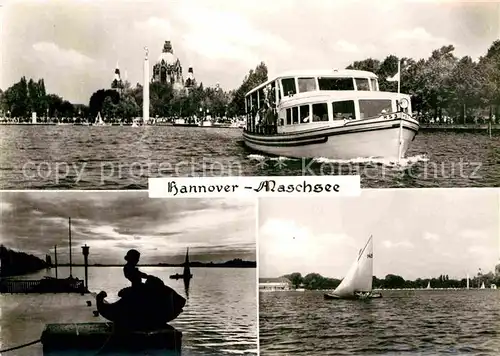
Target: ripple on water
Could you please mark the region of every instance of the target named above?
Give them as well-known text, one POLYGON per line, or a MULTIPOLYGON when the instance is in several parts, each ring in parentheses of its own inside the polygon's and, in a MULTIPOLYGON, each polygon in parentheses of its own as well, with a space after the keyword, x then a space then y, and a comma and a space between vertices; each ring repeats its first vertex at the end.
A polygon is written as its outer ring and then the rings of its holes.
POLYGON ((391 187, 500 187, 500 134, 495 132, 491 139, 484 133, 420 132, 407 153, 407 157, 401 160, 386 158, 361 158, 350 160, 331 160, 319 157, 312 159, 293 159, 282 157, 272 157, 246 148, 242 141, 241 130, 218 128, 207 129, 165 126, 147 127, 138 131, 130 127, 100 127, 1 125, 0 130, 0 151, 2 155, 0 162, 0 189, 37 189, 41 188, 88 189, 146 189, 148 177, 188 176, 283 176, 349 174, 360 174, 362 186, 368 188, 391 187), (67 175, 68 181, 63 181, 54 174, 54 164, 62 162, 81 171, 82 175, 67 175), (49 164, 51 172, 46 165, 42 173, 29 171, 27 176, 23 170, 26 163, 49 164))
POLYGON ((325 301, 321 292, 287 293, 289 292, 260 293, 260 345, 261 355, 285 355, 291 353, 299 355, 317 354, 330 355, 415 354, 466 353, 488 355, 498 355, 500 350, 500 291, 447 291, 437 292, 415 291, 411 297, 399 298, 405 291, 385 291, 383 299, 362 303, 354 301, 325 301), (291 313, 289 309, 294 309, 296 313, 291 313))

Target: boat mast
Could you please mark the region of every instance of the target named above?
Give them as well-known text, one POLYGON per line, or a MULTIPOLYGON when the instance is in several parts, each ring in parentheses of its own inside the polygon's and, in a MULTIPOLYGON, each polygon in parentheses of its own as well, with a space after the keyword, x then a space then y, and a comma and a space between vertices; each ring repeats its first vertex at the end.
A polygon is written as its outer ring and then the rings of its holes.
POLYGON ((71 219, 69 216, 69 228, 68 226, 69 232, 69 254, 70 272, 70 278, 72 278, 72 253, 71 236, 71 219))
POLYGON ((189 248, 187 248, 186 256, 185 259, 184 268, 183 275, 184 273, 184 278, 189 277, 190 275, 189 258, 188 254, 189 252, 189 248))

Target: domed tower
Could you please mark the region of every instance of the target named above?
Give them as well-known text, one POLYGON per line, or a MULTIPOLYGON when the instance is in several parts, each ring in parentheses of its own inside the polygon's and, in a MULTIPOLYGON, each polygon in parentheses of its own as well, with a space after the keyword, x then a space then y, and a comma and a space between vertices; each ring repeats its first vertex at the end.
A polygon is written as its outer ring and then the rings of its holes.
POLYGON ((123 87, 123 83, 121 77, 120 71, 118 63, 117 63, 114 74, 114 78, 111 84, 111 88, 114 89, 120 89, 123 87))
POLYGON ((196 83, 194 75, 193 67, 189 67, 187 76, 185 82, 185 86, 188 90, 196 85, 196 83))
POLYGON ((180 61, 174 54, 172 46, 171 41, 165 41, 163 49, 156 63, 153 67, 153 81, 158 82, 171 84, 176 90, 180 85, 181 89, 184 84, 182 73, 182 67, 180 61))

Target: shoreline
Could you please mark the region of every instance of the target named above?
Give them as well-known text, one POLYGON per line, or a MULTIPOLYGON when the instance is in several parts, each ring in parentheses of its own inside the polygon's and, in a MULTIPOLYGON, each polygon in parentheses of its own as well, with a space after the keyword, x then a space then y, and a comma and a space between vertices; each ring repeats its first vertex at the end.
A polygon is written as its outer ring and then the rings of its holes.
MULTIPOLYGON (((489 124, 421 124, 419 130, 420 131, 489 131, 489 124)), ((0 125, 11 126, 80 126, 93 127, 96 125, 64 123, 60 124, 51 122, 49 123, 33 123, 27 122, 23 123, 7 122, 0 122, 0 125)), ((209 126, 187 125, 182 125, 171 123, 155 123, 157 124, 145 125, 143 126, 170 126, 181 127, 204 128, 221 128, 242 129, 239 127, 233 127, 229 125, 217 125, 217 124, 209 126)), ((491 131, 500 131, 500 124, 495 124, 491 125, 491 131)), ((113 123, 109 126, 104 127, 117 126, 132 126, 132 124, 127 124, 113 123)))
MULTIPOLYGON (((429 132, 438 131, 444 131, 465 132, 474 132, 481 131, 488 132, 490 128, 489 124, 422 124, 419 129, 419 131, 425 131, 429 132)), ((491 131, 493 132, 500 131, 500 124, 493 124, 491 127, 491 131)))

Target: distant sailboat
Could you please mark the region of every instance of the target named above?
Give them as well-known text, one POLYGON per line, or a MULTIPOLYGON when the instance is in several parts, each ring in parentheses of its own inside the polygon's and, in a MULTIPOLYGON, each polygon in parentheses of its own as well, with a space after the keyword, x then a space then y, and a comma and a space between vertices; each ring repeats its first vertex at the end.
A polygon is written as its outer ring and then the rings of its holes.
POLYGON ((481 289, 485 289, 485 285, 483 281, 480 288, 481 289))
POLYGON ((193 276, 190 271, 189 258, 189 248, 187 248, 187 252, 186 253, 184 267, 183 274, 179 274, 171 275, 170 278, 173 279, 183 279, 188 280, 192 278, 193 276))
POLYGON ((333 292, 324 294, 325 299, 355 299, 378 298, 382 297, 381 293, 372 294, 373 268, 373 240, 371 235, 363 249, 361 249, 356 259, 340 284, 333 292))
POLYGON ((104 122, 100 113, 99 111, 96 117, 96 120, 94 124, 94 126, 111 126, 111 124, 109 123, 104 122))
POLYGON ((431 289, 431 285, 429 280, 427 287, 425 288, 427 289, 431 289))

